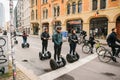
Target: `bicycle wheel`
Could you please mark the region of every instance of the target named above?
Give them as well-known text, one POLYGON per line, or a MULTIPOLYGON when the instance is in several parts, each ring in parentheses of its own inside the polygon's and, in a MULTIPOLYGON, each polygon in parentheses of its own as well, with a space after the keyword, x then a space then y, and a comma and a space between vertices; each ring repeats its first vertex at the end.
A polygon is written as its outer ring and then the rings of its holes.
POLYGON ((6 42, 6 40, 4 38, 0 37, 0 47, 5 46, 6 42))
POLYGON ((102 46, 100 46, 96 48, 96 53, 98 53, 106 48, 102 46))
POLYGON ((86 54, 88 54, 90 51, 90 46, 88 45, 83 45, 82 48, 82 52, 86 54))
POLYGON ((111 61, 113 59, 111 58, 112 56, 111 52, 105 49, 103 50, 101 50, 98 54, 98 58, 101 62, 105 62, 106 63, 111 61))

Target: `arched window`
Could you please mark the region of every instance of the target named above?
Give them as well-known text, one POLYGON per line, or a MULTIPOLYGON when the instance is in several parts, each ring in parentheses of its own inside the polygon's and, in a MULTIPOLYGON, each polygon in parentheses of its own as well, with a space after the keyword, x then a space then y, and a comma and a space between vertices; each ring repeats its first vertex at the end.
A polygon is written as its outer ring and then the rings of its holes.
POLYGON ((72 4, 72 13, 75 14, 76 10, 76 3, 74 1, 72 4))
POLYGON ((82 2, 80 0, 78 3, 78 12, 79 14, 82 10, 82 2))
POLYGON ((60 14, 60 8, 61 7, 57 6, 57 16, 61 15, 60 14))
POLYGON ((68 4, 67 7, 67 14, 70 14, 70 4, 68 4))
POLYGON ((32 10, 31 15, 31 20, 34 20, 34 10, 32 10))
POLYGON ((45 10, 43 10, 43 20, 45 17, 45 10))
POLYGON ((54 7, 54 18, 56 15, 56 7, 54 7))
POLYGON ((46 9, 46 20, 48 17, 48 9, 46 9))

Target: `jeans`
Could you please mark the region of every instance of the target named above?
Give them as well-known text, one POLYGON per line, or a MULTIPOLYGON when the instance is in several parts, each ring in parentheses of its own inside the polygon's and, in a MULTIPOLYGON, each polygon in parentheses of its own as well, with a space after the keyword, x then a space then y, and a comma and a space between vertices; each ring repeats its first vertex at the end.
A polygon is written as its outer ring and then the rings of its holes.
POLYGON ((75 43, 71 44, 70 45, 70 54, 74 53, 72 54, 74 55, 76 48, 77 44, 75 43))
POLYGON ((118 55, 120 51, 120 45, 114 44, 112 44, 111 47, 113 55, 114 56, 118 56, 118 55), (118 48, 118 50, 115 49, 118 48))
POLYGON ((61 51, 62 43, 59 45, 54 44, 54 59, 57 60, 61 60, 59 59, 60 57, 61 51))
POLYGON ((23 38, 23 43, 24 45, 27 41, 27 39, 25 38, 23 38))
POLYGON ((47 51, 48 41, 42 41, 42 53, 44 53, 44 51, 47 51))

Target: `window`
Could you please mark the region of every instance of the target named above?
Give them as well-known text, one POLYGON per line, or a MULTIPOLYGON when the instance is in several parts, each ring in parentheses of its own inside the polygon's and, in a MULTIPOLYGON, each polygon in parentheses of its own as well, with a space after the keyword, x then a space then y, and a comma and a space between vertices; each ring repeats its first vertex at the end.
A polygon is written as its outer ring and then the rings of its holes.
POLYGON ((64 0, 62 0, 62 3, 64 3, 64 0))
POLYGON ((105 9, 106 7, 106 0, 100 0, 100 9, 105 9))
POLYGON ((43 0, 43 4, 47 3, 47 0, 43 0))
POLYGON ((97 10, 97 0, 93 0, 92 3, 92 10, 97 10))
POLYGON ((34 20, 34 10, 32 10, 31 15, 31 20, 34 20))
POLYGON ((31 0, 31 5, 33 8, 34 2, 34 0, 31 0))
POLYGON ((56 15, 56 7, 54 7, 54 18, 56 15))
POLYGON ((48 17, 48 9, 46 9, 46 20, 48 17))
POLYGON ((75 14, 76 10, 76 3, 74 1, 72 4, 72 13, 75 14))
POLYGON ((67 7, 67 14, 70 14, 70 4, 68 4, 67 7))
POLYGON ((36 1, 36 6, 37 4, 37 0, 36 1))
POLYGON ((38 11, 36 9, 36 21, 37 19, 37 13, 38 11))
POLYGON ((43 20, 45 17, 45 10, 43 10, 43 20))
POLYGON ((78 12, 79 14, 82 10, 82 2, 80 0, 78 3, 78 12))
POLYGON ((60 14, 60 7, 58 5, 57 10, 57 16, 61 15, 60 14))

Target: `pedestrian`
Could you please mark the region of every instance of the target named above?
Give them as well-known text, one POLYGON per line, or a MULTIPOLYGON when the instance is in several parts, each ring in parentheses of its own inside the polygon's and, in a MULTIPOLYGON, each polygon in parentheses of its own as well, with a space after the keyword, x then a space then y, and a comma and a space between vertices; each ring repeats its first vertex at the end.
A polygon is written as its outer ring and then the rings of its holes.
POLYGON ((58 26, 56 27, 56 31, 53 33, 52 40, 54 44, 54 59, 58 62, 60 61, 60 57, 62 44, 63 39, 62 41, 62 35, 61 31, 62 27, 58 26))
POLYGON ((107 43, 109 46, 110 47, 111 47, 113 55, 114 56, 119 57, 120 57, 120 56, 118 56, 120 51, 120 45, 116 44, 116 42, 120 43, 120 41, 117 37, 116 28, 113 28, 112 31, 113 32, 109 34, 107 38, 107 43), (117 52, 116 49, 116 48, 118 48, 117 52))
POLYGON ((44 32, 41 34, 42 46, 42 53, 44 53, 44 51, 47 51, 48 41, 50 37, 50 36, 48 32, 48 28, 44 28, 44 32))
POLYGON ((70 52, 69 53, 73 55, 74 55, 75 51, 76 51, 76 47, 78 42, 78 38, 76 34, 76 30, 73 29, 71 32, 72 33, 69 37, 68 40, 70 48, 70 52))
POLYGON ((28 36, 24 30, 23 32, 23 36, 22 34, 23 40, 23 44, 27 43, 27 36, 28 36))

